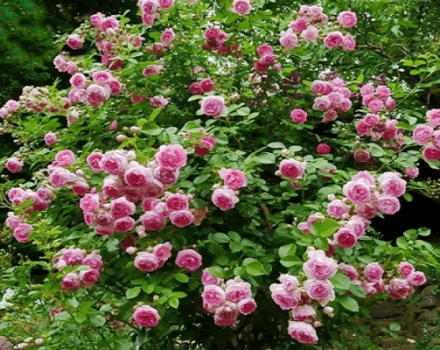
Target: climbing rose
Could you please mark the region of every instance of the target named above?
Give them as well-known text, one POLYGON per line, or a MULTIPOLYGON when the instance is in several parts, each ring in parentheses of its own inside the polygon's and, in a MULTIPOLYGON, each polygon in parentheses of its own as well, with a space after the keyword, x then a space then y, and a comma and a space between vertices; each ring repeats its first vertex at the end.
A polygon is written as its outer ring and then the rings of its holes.
POLYGON ((71 49, 76 50, 82 48, 84 41, 83 39, 76 34, 73 34, 69 36, 66 42, 66 43, 71 49))
POLYGON ((76 159, 74 154, 72 151, 68 150, 64 150, 59 152, 58 152, 55 157, 55 161, 59 164, 58 165, 66 167, 74 163, 75 163, 76 159))
POLYGON ((322 301, 326 304, 327 300, 334 300, 335 297, 332 283, 328 280, 324 280, 308 279, 304 284, 304 288, 309 297, 316 300, 320 302, 322 301))
POLYGON ((254 312, 257 306, 257 305, 254 299, 252 298, 246 298, 248 299, 243 299, 238 302, 237 305, 238 308, 240 313, 244 315, 246 315, 250 314, 254 312))
POLYGON ((370 198, 370 189, 368 185, 363 182, 355 181, 349 181, 348 183, 343 186, 343 192, 347 199, 354 203, 362 203, 368 201, 370 198))
POLYGON ((419 271, 412 272, 412 273, 406 277, 406 280, 413 286, 419 286, 423 285, 426 281, 426 278, 424 273, 419 271))
POLYGON ((357 22, 357 18, 356 14, 350 11, 344 11, 340 13, 337 18, 338 22, 345 28, 351 28, 355 26, 357 22))
POLYGON ((87 286, 90 286, 96 283, 100 275, 100 272, 97 270, 91 268, 88 270, 84 270, 79 272, 79 276, 82 283, 87 286))
POLYGON ((170 220, 172 224, 178 227, 182 228, 188 226, 192 223, 194 217, 192 213, 188 210, 182 210, 178 211, 174 211, 170 213, 170 220))
POLYGON ((161 215, 154 211, 146 211, 139 219, 139 220, 147 231, 158 231, 165 227, 166 222, 165 219, 161 215))
POLYGON ((282 46, 287 49, 292 49, 296 47, 298 43, 298 40, 297 35, 290 31, 288 31, 283 33, 282 34, 282 35, 279 41, 280 41, 281 46, 282 46))
POLYGON ((44 137, 44 140, 47 146, 54 146, 57 142, 57 137, 55 133, 49 132, 50 133, 46 133, 44 137))
POLYGON ((324 255, 317 255, 310 259, 303 265, 303 269, 306 274, 309 278, 323 280, 328 279, 334 276, 338 270, 338 267, 334 259, 328 258, 324 255))
POLYGON ((173 246, 168 242, 164 242, 166 243, 156 245, 154 248, 153 254, 160 260, 166 260, 170 258, 171 257, 171 253, 173 246))
POLYGON ((320 154, 325 155, 330 153, 331 151, 331 149, 329 145, 325 143, 321 143, 316 146, 316 151, 320 154))
POLYGON ((383 195, 379 197, 378 206, 378 210, 382 213, 386 215, 392 215, 396 213, 400 210, 400 204, 399 200, 395 197, 390 195, 383 195))
POLYGON ((237 303, 242 300, 245 299, 250 298, 252 294, 250 284, 246 282, 240 282, 232 281, 227 287, 225 291, 225 295, 227 300, 237 303))
POLYGON ((233 12, 239 14, 237 15, 243 16, 250 13, 252 7, 249 1, 247 0, 234 0, 233 3, 233 12))
POLYGON ((403 277, 406 278, 412 273, 415 271, 413 265, 407 262, 401 262, 399 265, 399 269, 403 277))
POLYGON ((134 214, 135 212, 135 204, 129 201, 124 197, 121 197, 117 199, 113 199, 111 202, 111 212, 114 218, 121 218, 129 216, 134 214))
POLYGON ((420 145, 424 145, 428 143, 429 139, 430 140, 434 130, 431 126, 424 124, 419 124, 413 131, 413 138, 416 143, 420 145))
POLYGON ((159 268, 159 260, 154 254, 146 252, 141 252, 137 254, 137 255, 134 262, 134 266, 141 271, 152 272, 159 268))
POLYGON ((284 176, 290 179, 298 179, 302 178, 303 175, 306 167, 304 163, 293 159, 284 159, 280 164, 279 169, 280 173, 284 176))
POLYGON ((292 315, 294 320, 296 321, 300 321, 309 320, 317 316, 314 308, 311 306, 306 304, 298 306, 293 310, 292 315))
POLYGON ((435 127, 440 126, 440 109, 433 109, 428 111, 427 111, 426 115, 428 119, 429 123, 432 127, 435 127))
POLYGON ((224 188, 226 189, 216 189, 213 193, 211 199, 214 205, 224 211, 229 210, 234 208, 236 203, 238 202, 238 199, 233 190, 228 189, 224 188))
POLYGON ((81 283, 80 277, 78 273, 74 272, 72 272, 65 275, 62 280, 62 288, 68 290, 74 290, 80 287, 81 283))
POLYGON ((215 117, 224 116, 226 116, 227 112, 227 108, 225 105, 224 98, 220 96, 208 96, 203 98, 201 102, 201 107, 203 114, 215 117))
POLYGON ((350 209, 350 207, 340 200, 332 200, 334 201, 330 202, 327 208, 327 211, 329 215, 337 219, 341 219, 344 215, 349 213, 350 209))
POLYGON ((343 43, 344 39, 343 35, 339 32, 330 32, 324 39, 324 45, 328 47, 329 48, 335 48, 341 46, 343 43))
POLYGON ((395 278, 392 278, 389 283, 388 293, 391 298, 400 300, 401 299, 405 299, 411 294, 415 291, 414 290, 410 283, 407 280, 395 278))
POLYGON ((13 235, 16 240, 21 243, 27 243, 30 235, 32 234, 33 229, 31 225, 24 223, 20 223, 14 230, 13 235))
POLYGON ((315 330, 312 325, 305 322, 289 321, 288 334, 294 339, 303 344, 309 344, 314 343, 318 341, 318 337, 315 330))
POLYGON ((382 267, 376 262, 368 264, 364 270, 364 276, 371 282, 377 282, 381 280, 384 273, 384 271, 382 267))
POLYGON ((291 111, 290 115, 293 122, 298 123, 303 123, 307 121, 307 114, 304 110, 300 109, 295 109, 291 111))
POLYGON ((204 268, 201 279, 203 285, 217 285, 219 284, 221 280, 217 277, 211 274, 209 270, 204 268))
MULTIPOLYGON (((118 151, 111 151, 104 154, 104 155, 99 162, 99 168, 110 174, 113 174, 117 175, 123 173, 128 163, 127 158, 122 152, 118 151)), ((98 169, 93 166, 91 165, 92 169, 98 169)), ((89 161, 89 165, 91 164, 89 161)), ((99 156, 94 156, 97 157, 99 156)))
POLYGON ((220 177, 224 180, 225 186, 229 189, 233 190, 237 190, 247 185, 246 176, 242 171, 234 169, 230 169, 222 168, 219 172, 220 177))
POLYGON ((23 162, 20 161, 16 158, 9 158, 5 165, 8 170, 13 173, 17 173, 21 171, 23 167, 23 162))
POLYGON ((202 292, 203 304, 208 308, 220 306, 226 299, 225 293, 223 289, 222 288, 215 285, 206 285, 205 284, 203 294, 202 292))
POLYGON ((186 165, 187 159, 187 153, 185 149, 180 145, 163 145, 159 147, 159 152, 157 153, 155 158, 157 163, 161 166, 171 169, 179 169, 186 165))
POLYGON ((193 272, 199 268, 202 264, 202 256, 195 251, 191 249, 187 249, 180 251, 177 255, 176 261, 176 265, 187 270, 191 272, 193 272))
POLYGON ((143 306, 139 307, 138 307, 133 314, 133 318, 137 324, 141 327, 147 328, 151 328, 156 327, 160 319, 159 312, 158 314, 157 310, 150 306, 146 305, 143 306))
POLYGON ((340 246, 344 248, 352 248, 356 245, 357 241, 357 235, 350 230, 349 230, 342 228, 335 234, 334 239, 336 243, 340 246))
POLYGON ((171 29, 166 29, 166 30, 162 32, 161 37, 161 41, 163 45, 167 46, 175 39, 175 35, 173 30, 171 29))
POLYGON ((272 284, 270 287, 271 292, 271 296, 273 300, 281 309, 285 310, 289 310, 295 308, 299 302, 301 297, 299 293, 293 292, 295 293, 288 292, 285 288, 280 285, 272 284))

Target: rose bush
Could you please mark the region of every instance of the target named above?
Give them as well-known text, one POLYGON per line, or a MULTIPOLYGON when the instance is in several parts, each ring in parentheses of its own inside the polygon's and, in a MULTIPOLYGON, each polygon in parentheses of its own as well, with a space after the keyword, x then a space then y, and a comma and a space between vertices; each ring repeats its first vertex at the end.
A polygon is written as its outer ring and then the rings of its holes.
POLYGON ((339 328, 356 326, 346 320, 366 314, 376 298, 408 299, 440 270, 439 251, 417 237, 430 235, 427 229, 405 231, 393 245, 375 229, 377 222, 399 212, 415 191, 437 197, 438 190, 433 183, 417 181, 421 161, 437 170, 440 153, 438 108, 419 113, 426 107, 406 102, 415 91, 408 91, 407 82, 375 75, 377 66, 344 68, 375 51, 356 44, 360 14, 349 8, 292 5, 275 8, 269 4, 239 0, 211 4, 203 1, 143 0, 138 3, 138 22, 130 25, 127 16, 94 14, 73 33, 67 33, 58 41, 61 52, 54 59, 54 66, 68 77, 68 86, 25 87, 17 101, 9 100, 0 110, 3 120, 2 133, 12 136, 19 149, 2 160, 5 168, 1 202, 8 211, 2 236, 11 245, 11 259, 5 259, 0 287, 12 289, 11 312, 1 318, 0 328, 18 348, 37 346, 46 349, 147 349, 259 349, 299 348, 312 342, 321 348, 346 342, 339 328))

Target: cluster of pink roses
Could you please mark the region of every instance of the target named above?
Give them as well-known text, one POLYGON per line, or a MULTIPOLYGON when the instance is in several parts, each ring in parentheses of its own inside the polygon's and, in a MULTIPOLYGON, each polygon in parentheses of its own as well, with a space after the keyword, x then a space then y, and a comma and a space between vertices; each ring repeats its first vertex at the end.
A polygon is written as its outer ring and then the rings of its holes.
POLYGON ((161 38, 160 36, 161 42, 159 43, 155 43, 151 46, 147 46, 145 49, 158 55, 162 55, 164 52, 166 47, 171 45, 175 38, 175 34, 173 30, 174 29, 165 29, 161 34, 161 38))
MULTIPOLYGON (((151 247, 146 251, 142 251, 137 253, 134 263, 134 265, 137 269, 141 271, 152 272, 164 266, 167 260, 171 257, 171 253, 173 246, 168 242, 164 242, 166 243, 156 245, 155 247, 151 247)), ((130 249, 133 250, 132 247, 126 248, 128 253, 130 249)))
POLYGON ((209 313, 214 315, 214 321, 217 326, 233 326, 237 321, 239 314, 248 315, 252 313, 256 310, 257 305, 255 301, 252 297, 251 285, 249 283, 242 281, 239 277, 225 282, 210 273, 208 269, 204 269, 201 280, 204 286, 202 295, 203 303, 203 308, 209 313))
POLYGON ((440 160, 440 109, 433 109, 428 111, 426 115, 428 120, 428 124, 421 124, 417 125, 413 132, 413 139, 418 145, 423 146, 423 152, 422 150, 423 158, 427 161, 435 161, 440 160))
POLYGON ((70 81, 72 88, 69 93, 69 100, 73 103, 87 103, 92 106, 98 108, 102 106, 106 100, 107 100, 112 96, 118 95, 122 90, 123 86, 118 79, 112 77, 111 74, 105 71, 99 71, 92 74, 92 81, 86 78, 84 74, 80 73, 76 73, 71 77, 70 81))
POLYGON ((158 311, 152 307, 148 305, 143 305, 136 308, 132 316, 135 322, 141 327, 147 328, 151 328, 156 327, 160 320, 160 317, 158 311))
POLYGON ((223 168, 218 172, 220 177, 225 182, 223 187, 217 184, 212 187, 214 191, 211 197, 213 204, 222 210, 226 211, 234 208, 236 203, 239 201, 238 197, 239 189, 247 185, 246 175, 242 171, 235 169, 229 169, 223 168))
MULTIPOLYGON (((308 6, 304 5, 300 7, 298 18, 290 23, 287 31, 281 32, 280 43, 285 50, 289 50, 293 49, 298 45, 299 41, 297 34, 300 35, 301 40, 305 42, 315 42, 318 40, 323 40, 324 45, 329 48, 336 48, 341 47, 347 51, 353 51, 356 45, 354 38, 350 34, 337 31, 329 32, 324 36, 329 24, 329 19, 327 15, 323 13, 323 8, 318 6, 308 6)), ((338 15, 337 20, 342 30, 348 29, 354 27, 358 21, 355 13, 348 11, 343 11, 338 15)), ((337 26, 337 23, 332 26, 337 26)))
POLYGON ((307 262, 302 267, 308 279, 301 286, 297 278, 290 275, 281 275, 279 278, 281 284, 272 284, 270 287, 272 298, 276 304, 280 306, 283 310, 291 310, 293 321, 289 321, 288 333, 295 339, 301 343, 315 343, 318 339, 315 328, 321 325, 320 321, 315 321, 312 327, 312 321, 317 315, 313 304, 318 304, 322 307, 325 307, 324 312, 331 316, 333 309, 326 306, 329 301, 335 300, 335 294, 333 286, 329 279, 333 277, 338 271, 338 267, 336 261, 327 257, 324 251, 316 250, 312 247, 308 247, 307 251, 308 257, 307 262))
POLYGON ((276 62, 277 57, 273 54, 273 47, 266 43, 261 45, 257 48, 257 53, 260 57, 259 59, 255 60, 254 65, 254 69, 259 73, 265 73, 271 66, 275 68, 276 62))
POLYGON ((82 170, 78 169, 73 173, 67 169, 72 166, 76 163, 76 158, 73 152, 66 149, 66 150, 59 151, 55 157, 55 161, 50 164, 47 169, 49 174, 49 180, 52 186, 56 188, 67 186, 76 194, 82 196, 87 193, 90 187, 86 181, 83 176, 84 175, 82 170))
POLYGON ((174 0, 139 0, 137 5, 141 9, 142 13, 142 22, 150 27, 153 25, 155 20, 159 18, 159 13, 162 11, 166 11, 170 9, 174 4, 174 0))
POLYGON ((292 187, 296 188, 302 186, 298 181, 303 179, 307 165, 307 161, 303 160, 294 159, 290 158, 291 159, 286 159, 282 160, 279 166, 279 170, 276 171, 275 175, 284 177, 292 181, 291 183, 292 187))
POLYGON ((58 71, 63 73, 66 72, 71 75, 76 74, 74 73, 78 70, 78 66, 76 62, 70 59, 68 55, 65 53, 61 53, 54 58, 53 63, 55 67, 58 71))
POLYGON ((20 108, 20 103, 14 100, 9 100, 2 106, 4 107, 0 108, 0 117, 3 118, 9 118, 15 112, 20 108))
POLYGON ((62 288, 68 290, 75 290, 81 287, 92 287, 97 281, 100 275, 100 270, 102 269, 103 263, 102 258, 99 253, 95 251, 87 255, 85 250, 82 250, 78 248, 68 248, 63 250, 56 254, 53 260, 58 270, 62 270, 68 266, 74 267, 76 266, 80 266, 80 272, 68 272, 63 278, 61 284, 62 288))
POLYGON ((312 109, 324 112, 322 121, 327 122, 334 121, 338 116, 338 114, 349 111, 352 106, 351 98, 352 94, 343 79, 332 72, 322 72, 319 80, 315 80, 311 85, 311 90, 315 97, 312 109))
POLYGON ((202 156, 209 154, 209 153, 214 147, 216 143, 216 141, 214 135, 210 134, 205 134, 204 132, 204 134, 201 138, 197 138, 196 140, 196 144, 194 147, 194 151, 197 155, 202 156))
POLYGON ((204 78, 199 82, 195 82, 189 85, 189 90, 192 95, 202 95, 202 94, 211 92, 215 90, 215 82, 210 78, 204 78))
POLYGON ((389 88, 385 85, 380 85, 375 89, 372 84, 366 84, 361 87, 360 92, 362 99, 362 104, 368 108, 371 113, 377 113, 386 109, 390 111, 394 110, 395 106, 395 100, 391 96, 391 92, 389 88))
POLYGON ((208 29, 204 32, 205 43, 201 47, 205 50, 213 52, 217 54, 226 54, 230 52, 236 52, 237 56, 241 57, 242 53, 239 49, 239 43, 233 43, 229 46, 225 43, 230 37, 230 35, 226 33, 222 30, 216 27, 212 27, 208 29))

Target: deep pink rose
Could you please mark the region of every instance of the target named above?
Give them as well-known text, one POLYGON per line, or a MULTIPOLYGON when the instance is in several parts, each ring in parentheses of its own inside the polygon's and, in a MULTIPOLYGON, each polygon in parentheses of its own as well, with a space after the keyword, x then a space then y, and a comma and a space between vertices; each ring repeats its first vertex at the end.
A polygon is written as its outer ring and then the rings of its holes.
POLYGON ((424 273, 419 271, 415 271, 417 272, 413 272, 406 277, 406 280, 413 286, 419 286, 423 285, 426 281, 426 277, 424 273))
POLYGON ((163 31, 161 35, 161 41, 163 45, 167 46, 175 39, 175 35, 173 30, 171 29, 167 29, 163 31))
POLYGON ((134 266, 141 271, 152 272, 158 269, 159 267, 159 260, 154 254, 146 252, 139 252, 136 257, 134 262, 134 266))
POLYGON ((226 299, 225 293, 223 289, 221 287, 214 285, 204 285, 204 290, 202 294, 203 304, 207 306, 208 308, 220 306, 226 299))
POLYGON ((304 110, 300 109, 295 109, 291 111, 290 116, 293 122, 296 123, 303 123, 307 121, 307 114, 304 110))
POLYGON ((224 188, 226 189, 218 189, 214 190, 213 195, 212 193, 211 199, 214 205, 224 211, 229 210, 234 208, 236 203, 239 201, 233 190, 228 189, 224 188))
POLYGON ((344 248, 352 248, 356 245, 357 241, 357 237, 355 233, 351 230, 345 228, 341 228, 343 229, 338 230, 336 234, 334 236, 334 241, 340 246, 344 248))
POLYGON ((375 262, 368 264, 364 270, 364 276, 371 282, 377 282, 381 280, 384 273, 384 272, 383 268, 376 262, 375 262))
POLYGON ((156 309, 150 306, 146 305, 139 307, 138 306, 133 314, 133 318, 137 324, 141 327, 148 328, 152 328, 156 326, 159 322, 160 318, 159 314, 156 309))
POLYGON ((172 224, 178 227, 182 228, 188 226, 192 223, 194 217, 192 213, 188 210, 182 210, 178 211, 174 211, 170 213, 169 217, 172 224))
POLYGON ((79 275, 80 277, 81 282, 86 286, 90 286, 94 285, 97 281, 100 275, 100 273, 98 270, 90 268, 91 269, 87 270, 80 271, 79 275))
POLYGON ((291 321, 289 323, 288 332, 291 337, 299 342, 303 344, 312 344, 318 342, 318 337, 315 330, 311 324, 304 322, 291 321))
POLYGON ((324 39, 324 45, 328 47, 329 48, 335 48, 340 46, 343 44, 344 38, 341 32, 332 32, 328 34, 327 35, 324 39))
POLYGON ((248 315, 252 313, 256 310, 257 305, 254 299, 252 298, 246 298, 248 299, 243 299, 238 302, 237 305, 239 312, 244 315, 248 315))
POLYGON ((165 227, 166 222, 164 218, 158 213, 154 211, 146 211, 139 219, 139 220, 147 231, 158 231, 165 227))
POLYGON ((29 241, 29 237, 32 233, 33 229, 31 225, 24 223, 20 223, 14 230, 13 235, 16 240, 21 243, 26 243, 29 241))
POLYGON ((185 149, 180 145, 162 145, 157 153, 155 158, 157 163, 161 166, 171 169, 179 169, 186 165, 187 159, 187 153, 185 149))
POLYGON ((184 249, 186 250, 181 250, 177 255, 176 261, 176 265, 187 270, 191 272, 193 272, 199 268, 202 264, 202 256, 192 249, 184 249))
POLYGON ((83 39, 76 34, 73 34, 69 36, 66 42, 66 43, 71 49, 76 50, 82 48, 84 41, 83 39))
POLYGON ((411 273, 415 272, 415 269, 412 264, 411 264, 407 262, 401 262, 399 265, 399 270, 404 278, 407 278, 411 273))
POLYGON ((5 165, 8 170, 13 173, 17 173, 21 171, 23 167, 24 164, 21 161, 14 157, 7 159, 6 165, 5 165))
POLYGON ((61 285, 63 289, 70 290, 74 290, 80 287, 81 283, 80 277, 78 273, 74 272, 72 272, 67 274, 63 277, 61 285))
POLYGON ((88 212, 93 212, 98 210, 100 206, 99 195, 97 194, 93 194, 89 193, 84 196, 80 201, 80 207, 83 211, 88 212))
POLYGON ((226 116, 227 112, 227 108, 225 105, 224 98, 220 96, 208 96, 203 98, 201 102, 201 107, 203 114, 215 117, 224 116, 226 116))

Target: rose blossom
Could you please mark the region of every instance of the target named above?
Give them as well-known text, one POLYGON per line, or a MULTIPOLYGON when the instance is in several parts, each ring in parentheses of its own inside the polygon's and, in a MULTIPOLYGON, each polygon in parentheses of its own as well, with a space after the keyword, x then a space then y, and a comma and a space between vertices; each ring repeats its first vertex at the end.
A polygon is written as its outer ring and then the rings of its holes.
POLYGON ((325 256, 319 256, 317 255, 310 259, 303 265, 303 269, 306 274, 309 278, 323 280, 328 279, 334 276, 338 270, 338 266, 334 260, 325 256))
POLYGON ((233 12, 241 16, 243 16, 250 13, 252 7, 251 3, 247 0, 234 0, 232 5, 233 7, 232 12, 233 12))
MULTIPOLYGON (((120 151, 112 151, 105 153, 101 159, 98 164, 100 169, 110 174, 118 175, 124 172, 127 166, 128 161, 126 156, 120 151)), ((91 165, 92 169, 96 167, 91 165)), ((90 166, 90 161, 89 164, 90 166)))
POLYGON ((302 30, 301 37, 305 40, 303 41, 309 42, 316 41, 319 35, 319 31, 316 27, 312 26, 308 26, 303 32, 302 30))
POLYGON ((334 236, 334 241, 340 246, 344 248, 352 248, 356 245, 357 241, 357 237, 355 233, 351 230, 350 230, 343 228, 339 230, 338 230, 334 236))
POLYGON ((153 254, 160 260, 163 261, 168 259, 171 257, 171 253, 173 246, 168 242, 164 242, 166 243, 156 245, 154 248, 153 254))
POLYGON ((279 280, 284 289, 289 292, 293 292, 298 288, 299 284, 299 283, 296 277, 295 276, 287 275, 280 275, 279 280))
POLYGON ((389 172, 387 172, 379 176, 378 180, 383 193, 397 197, 399 197, 405 193, 406 189, 406 181, 401 178, 400 174, 389 172))
POLYGON ((164 218, 159 214, 154 211, 146 211, 139 219, 139 220, 147 231, 158 231, 165 227, 166 222, 164 218))
POLYGON ((103 264, 102 257, 98 254, 95 252, 88 255, 83 259, 82 264, 82 265, 86 265, 91 267, 93 269, 99 270, 101 269, 103 264))
POLYGON ((114 218, 121 218, 133 215, 135 212, 135 204, 129 201, 124 197, 119 197, 121 198, 113 199, 111 202, 111 212, 114 218))
POLYGON ((302 178, 303 175, 306 167, 305 163, 292 159, 284 159, 280 164, 279 169, 280 173, 284 176, 290 179, 298 179, 302 178))
POLYGON ((428 111, 427 111, 426 115, 428 119, 429 123, 432 127, 435 127, 440 126, 440 109, 433 109, 428 111))
POLYGON ((424 273, 419 271, 415 271, 417 272, 413 272, 406 277, 406 280, 413 286, 419 286, 423 285, 426 281, 426 277, 424 273))
POLYGON ((49 180, 52 186, 56 187, 57 188, 61 187, 65 185, 71 180, 74 175, 66 169, 65 169, 61 167, 56 167, 50 174, 50 176, 49 180))
POLYGON ((392 215, 396 213, 400 210, 400 204, 399 200, 395 197, 390 195, 383 195, 379 197, 378 206, 378 210, 382 213, 386 215, 392 215))
POLYGON ((401 262, 399 265, 399 270, 404 278, 406 278, 412 273, 416 270, 415 269, 412 264, 411 264, 407 262, 401 262))
POLYGON ((29 241, 29 237, 32 233, 33 229, 31 225, 24 223, 20 223, 14 230, 13 235, 16 240, 21 243, 26 243, 29 241))
POLYGON ((309 320, 317 316, 314 308, 312 306, 305 304, 306 305, 301 305, 296 307, 292 312, 293 319, 296 321, 300 321, 309 320))
POLYGON ((362 203, 368 201, 370 198, 370 189, 368 185, 364 182, 356 181, 350 181, 344 185, 343 188, 343 192, 347 199, 354 203, 362 203))
POLYGON ((305 322, 289 321, 288 334, 294 339, 303 344, 310 344, 315 343, 319 340, 315 330, 312 325, 305 322))
POLYGON ((175 39, 175 35, 173 29, 167 29, 163 31, 161 35, 161 41, 163 44, 163 45, 167 46, 175 39))
POLYGON ((125 217, 123 218, 115 219, 114 224, 115 231, 120 232, 127 232, 133 229, 135 222, 131 217, 125 217))
POLYGON ((215 285, 204 285, 204 290, 202 294, 203 304, 207 306, 207 308, 220 306, 226 299, 225 293, 223 289, 222 288, 215 285))
POLYGON ((328 301, 332 301, 335 299, 335 295, 332 284, 329 280, 324 280, 308 279, 304 284, 305 290, 309 297, 318 301, 322 306, 327 305, 328 301))
POLYGON ((288 30, 287 32, 282 32, 282 34, 279 41, 280 41, 281 47, 282 45, 285 49, 289 49, 289 50, 293 49, 297 46, 298 42, 298 39, 296 35, 292 31, 288 30))
POLYGON ((298 123, 303 123, 307 121, 307 114, 304 110, 300 109, 293 109, 290 114, 290 116, 293 122, 298 123))
POLYGON ((431 137, 434 131, 432 127, 428 125, 424 124, 419 124, 413 131, 413 138, 415 142, 419 145, 423 145, 427 144, 431 137))
POLYGON ((58 165, 66 167, 74 163, 75 163, 76 159, 74 153, 71 151, 66 149, 57 153, 55 157, 55 161, 59 164, 58 165))
POLYGON ((234 325, 236 321, 239 314, 238 306, 234 303, 232 303, 227 301, 216 309, 215 311, 215 315, 214 320, 215 324, 219 326, 230 326, 234 325))
POLYGON ((201 107, 203 114, 215 117, 224 116, 226 116, 227 112, 227 108, 225 105, 224 98, 220 96, 205 96, 201 102, 201 107))
POLYGON ((135 165, 126 170, 124 174, 124 180, 127 185, 134 187, 142 187, 153 180, 153 175, 151 169, 148 169, 140 165, 135 165))
POLYGON ((242 171, 234 169, 230 169, 222 168, 219 172, 219 176, 224 180, 225 186, 229 189, 233 190, 237 190, 247 185, 246 176, 242 171))
POLYGON ((172 224, 178 227, 182 228, 188 226, 192 223, 194 217, 192 213, 188 210, 182 210, 178 211, 175 211, 171 212, 169 217, 172 224))
POLYGON ((324 45, 328 47, 329 48, 335 48, 341 46, 344 40, 342 33, 338 32, 332 32, 328 34, 327 35, 324 39, 324 45))
POLYGON ((252 296, 251 287, 249 283, 245 282, 239 282, 233 281, 232 283, 228 285, 225 291, 225 296, 227 300, 236 303, 244 299, 250 298, 252 296))
POLYGON ((370 112, 375 113, 380 111, 384 108, 384 104, 381 100, 374 98, 376 99, 371 100, 368 104, 368 109, 369 107, 370 112))
POLYGON ((218 285, 221 281, 219 278, 210 273, 209 269, 204 269, 202 273, 202 275, 201 280, 203 285, 218 285))
POLYGON ((383 268, 376 262, 375 262, 368 264, 364 270, 364 276, 367 277, 368 281, 373 282, 377 282, 381 280, 384 273, 384 272, 383 268))
POLYGON ((340 13, 337 18, 338 22, 345 28, 351 28, 355 26, 357 22, 357 18, 355 13, 350 11, 344 11, 340 13))
POLYGON ((272 284, 270 287, 271 292, 271 296, 273 300, 281 309, 286 310, 294 309, 298 304, 301 298, 299 291, 292 292, 288 292, 282 285, 278 284, 272 284))
POLYGON ((106 92, 105 88, 97 84, 92 84, 86 89, 87 95, 87 102, 92 106, 98 108, 102 106, 107 99, 109 95, 110 94, 106 92))
POLYGON ((438 148, 437 148, 430 143, 428 143, 423 150, 422 154, 424 159, 427 161, 436 161, 440 159, 440 149, 438 148))
POLYGON ((411 294, 415 291, 414 290, 410 283, 407 280, 395 278, 392 278, 389 283, 388 288, 388 293, 391 298, 399 300, 404 299, 405 299, 411 294))
POLYGON ((239 201, 233 190, 231 190, 226 188, 224 189, 215 189, 211 197, 213 204, 219 208, 224 211, 229 210, 234 208, 236 203, 239 201))
POLYGON ((90 268, 92 269, 80 271, 79 274, 80 279, 82 283, 86 286, 90 286, 94 285, 97 281, 100 275, 100 272, 97 270, 90 268))
POLYGON ((179 251, 176 258, 176 265, 189 271, 192 272, 196 271, 202 264, 202 256, 192 249, 186 249, 179 251))
POLYGON ((266 54, 271 54, 273 53, 273 49, 272 46, 266 43, 265 43, 261 45, 257 48, 257 51, 258 55, 262 56, 266 54))
POLYGON ((84 40, 76 34, 71 34, 67 39, 66 43, 71 49, 76 50, 82 48, 84 41, 84 40))
POLYGON ((49 132, 50 133, 46 133, 44 137, 44 140, 47 146, 54 146, 57 142, 57 137, 55 133, 49 132))
POLYGON ((152 272, 158 269, 159 267, 159 260, 154 254, 146 252, 139 252, 136 257, 134 261, 134 266, 141 271, 152 272))
POLYGON ((148 328, 152 328, 156 326, 159 322, 160 318, 159 314, 156 309, 150 306, 146 305, 139 307, 138 306, 133 314, 133 318, 137 324, 141 327, 148 328))
POLYGON ((6 165, 5 165, 8 170, 13 173, 17 173, 21 171, 23 167, 24 164, 21 161, 14 157, 7 159, 6 165))
POLYGON ((339 265, 338 263, 338 268, 343 271, 345 276, 346 276, 352 281, 357 280, 359 276, 357 270, 352 266, 344 263, 340 263, 339 265))
POLYGON ((157 153, 155 158, 157 163, 161 166, 171 169, 179 169, 186 165, 187 159, 187 153, 185 149, 180 145, 163 145, 159 147, 159 152, 157 153))
POLYGON ((65 275, 62 280, 62 284, 61 285, 63 289, 70 290, 74 290, 80 287, 81 283, 80 277, 78 273, 74 272, 72 272, 65 275))
POLYGON ((238 308, 240 313, 244 315, 246 315, 250 314, 254 312, 257 306, 257 305, 254 299, 252 298, 246 298, 248 299, 243 299, 238 302, 237 305, 238 308))

